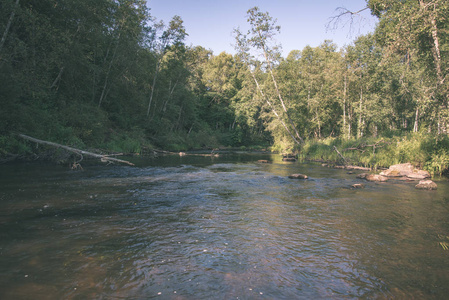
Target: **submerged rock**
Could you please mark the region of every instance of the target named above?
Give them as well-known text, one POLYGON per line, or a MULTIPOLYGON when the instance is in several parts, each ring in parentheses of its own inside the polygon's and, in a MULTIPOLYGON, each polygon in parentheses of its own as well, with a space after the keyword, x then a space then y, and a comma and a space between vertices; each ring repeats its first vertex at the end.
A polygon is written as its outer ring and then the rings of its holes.
POLYGON ((366 175, 365 179, 368 181, 372 181, 383 182, 388 181, 388 178, 384 176, 377 174, 370 174, 366 175))
POLYGON ((288 154, 282 154, 282 159, 283 161, 294 162, 297 160, 297 155, 295 154, 290 153, 288 154))
POLYGON ((285 161, 290 162, 295 162, 297 159, 293 157, 285 157, 281 160, 285 161))
POLYGON ((364 167, 357 166, 351 165, 347 166, 346 165, 346 169, 351 170, 357 170, 370 171, 371 169, 372 168, 364 167))
POLYGON ((258 160, 259 163, 270 163, 270 161, 266 160, 258 160))
POLYGON ((292 174, 288 176, 289 178, 294 179, 308 179, 308 176, 303 174, 292 174))
POLYGON ((365 186, 365 185, 361 183, 356 183, 358 184, 353 184, 352 187, 358 189, 364 188, 365 186))
POLYGON ((437 188, 437 184, 431 180, 422 180, 414 187, 418 189, 436 190, 437 188))

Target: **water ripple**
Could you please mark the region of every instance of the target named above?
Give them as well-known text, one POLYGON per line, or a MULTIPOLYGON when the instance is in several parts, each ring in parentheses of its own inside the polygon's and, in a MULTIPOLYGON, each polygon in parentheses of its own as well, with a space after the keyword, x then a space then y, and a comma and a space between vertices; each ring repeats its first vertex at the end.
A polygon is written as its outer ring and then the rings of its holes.
POLYGON ((261 297, 271 299, 362 298, 405 298, 446 294, 449 259, 437 245, 437 231, 449 236, 444 207, 446 202, 421 194, 416 196, 408 186, 389 185, 380 190, 373 185, 360 192, 347 188, 356 180, 338 170, 289 164, 220 163, 204 166, 183 165, 166 167, 115 167, 81 175, 70 175, 73 180, 62 180, 47 190, 39 190, 35 183, 25 187, 26 193, 11 190, 2 197, 17 197, 2 203, 5 212, 1 216, 0 297, 21 299, 22 286, 33 291, 37 300, 53 294, 55 298, 144 299, 156 297, 163 299, 251 299, 261 297), (285 174, 296 172, 298 167, 307 168, 311 180, 290 180, 285 174))

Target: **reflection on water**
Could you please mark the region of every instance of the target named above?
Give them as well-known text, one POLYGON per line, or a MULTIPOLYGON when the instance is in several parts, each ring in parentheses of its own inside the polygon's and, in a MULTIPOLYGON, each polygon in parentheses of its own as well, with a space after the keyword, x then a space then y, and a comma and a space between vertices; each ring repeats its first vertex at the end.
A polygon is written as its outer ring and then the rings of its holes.
POLYGON ((148 162, 140 162, 140 167, 115 166, 89 167, 83 172, 73 172, 61 167, 42 165, 1 166, 0 185, 0 299, 266 299, 367 298, 442 299, 449 293, 449 253, 438 242, 449 241, 448 198, 449 184, 440 179, 438 191, 416 191, 413 183, 366 183, 366 189, 350 189, 359 179, 343 170, 327 169, 315 164, 283 163, 275 155, 273 164, 260 164, 256 161, 267 157, 243 155, 216 158, 206 157, 168 157, 148 162), (306 173, 310 180, 293 180, 286 177, 292 173, 306 173))

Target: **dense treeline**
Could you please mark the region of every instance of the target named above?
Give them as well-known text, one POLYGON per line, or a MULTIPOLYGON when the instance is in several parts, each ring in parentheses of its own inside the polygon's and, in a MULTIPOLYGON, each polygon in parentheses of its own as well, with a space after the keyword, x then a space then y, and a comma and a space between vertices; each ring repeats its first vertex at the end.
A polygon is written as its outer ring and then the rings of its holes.
POLYGON ((0 4, 2 41, 0 48, 0 72, 2 108, 0 114, 1 152, 18 152, 23 145, 11 138, 18 132, 69 145, 133 152, 139 152, 144 146, 174 149, 226 145, 240 145, 270 141, 269 134, 265 133, 259 122, 250 128, 235 114, 232 99, 241 84, 232 56, 224 55, 214 57, 211 52, 201 47, 187 47, 184 43, 186 32, 181 18, 175 15, 168 25, 154 19, 144 0, 63 0, 59 1, 41 0, 2 0, 0 4))
MULTIPOLYGON (((331 139, 340 141, 411 136, 415 133, 434 146, 426 148, 429 155, 420 162, 432 160, 432 151, 440 157, 449 157, 449 150, 445 150, 449 123, 448 107, 449 35, 449 2, 442 0, 397 1, 393 0, 368 0, 367 7, 379 20, 375 33, 358 37, 353 44, 340 49, 329 40, 318 46, 293 51, 282 59, 274 38, 280 28, 269 14, 252 7, 248 12, 249 32, 234 31, 237 55, 224 53, 216 54, 200 46, 188 47, 184 42, 187 32, 180 17, 175 15, 168 25, 154 19, 144 0, 0 0, 0 95, 2 102, 0 113, 0 147, 2 154, 29 151, 14 135, 19 132, 69 145, 130 152, 138 152, 153 147, 175 150, 204 147, 230 146, 273 145, 274 150, 291 151, 307 148, 305 144, 318 140, 331 139)), ((349 11, 338 17, 352 16, 349 11)))

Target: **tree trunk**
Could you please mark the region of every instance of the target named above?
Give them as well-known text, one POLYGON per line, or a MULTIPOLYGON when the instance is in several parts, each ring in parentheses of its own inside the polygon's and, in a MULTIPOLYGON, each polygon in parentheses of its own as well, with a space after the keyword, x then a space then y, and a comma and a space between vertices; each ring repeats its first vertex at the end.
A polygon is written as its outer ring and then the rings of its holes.
POLYGON ((146 115, 148 119, 150 112, 151 106, 154 93, 155 86, 157 77, 158 75, 160 64, 160 60, 158 60, 156 64, 156 68, 154 77, 153 78, 153 84, 152 82, 150 97, 148 106, 146 115))
POLYGON ((347 84, 347 75, 345 74, 344 78, 344 82, 343 99, 343 136, 344 138, 348 138, 346 135, 346 102, 347 84))
POLYGON ((19 4, 19 0, 16 0, 15 5, 10 15, 10 18, 9 18, 4 32, 2 38, 0 42, 0 54, 7 37, 7 36, 9 32, 10 27, 14 18, 16 10, 19 4))
POLYGON ((50 88, 51 89, 55 87, 56 87, 56 86, 60 80, 62 76, 64 68, 63 66, 60 70, 60 71, 57 77, 52 84, 50 88))
POLYGON ((102 155, 82 150, 63 145, 51 142, 38 139, 26 135, 20 134, 19 133, 19 137, 36 143, 43 144, 63 149, 77 154, 81 156, 85 155, 100 158, 102 162, 108 162, 106 161, 124 163, 129 165, 134 166, 134 164, 128 161, 123 160, 110 157, 106 155, 102 155))
POLYGON ((169 87, 169 94, 166 101, 165 101, 163 106, 162 108, 162 112, 166 113, 165 112, 167 107, 167 105, 170 100, 175 89, 179 81, 179 79, 178 79, 173 86, 172 88, 171 86, 171 82, 170 80, 169 87))
POLYGON ((296 144, 301 145, 301 144, 295 137, 291 132, 277 112, 274 107, 269 100, 265 95, 259 84, 255 75, 252 70, 248 67, 249 70, 256 84, 258 90, 267 103, 270 107, 272 111, 281 123, 285 129, 295 142, 296 144))
MULTIPOLYGON (((441 57, 439 41, 438 34, 438 29, 437 27, 435 13, 437 4, 433 2, 433 12, 430 12, 430 13, 431 33, 433 41, 432 53, 433 53, 435 68, 438 80, 438 85, 440 85, 444 82, 444 78, 442 74, 441 65, 441 57)), ((420 5, 422 9, 425 9, 426 4, 421 0, 420 1, 420 5)))
POLYGON ((418 127, 419 113, 419 109, 417 106, 416 110, 415 119, 413 132, 418 132, 418 127))
POLYGON ((114 50, 114 52, 108 67, 104 84, 101 95, 99 100, 98 107, 100 107, 102 102, 106 97, 106 91, 109 78, 112 67, 116 54, 119 45, 120 37, 120 32, 117 39, 117 41, 116 46, 114 50))
POLYGON ((179 130, 181 120, 182 112, 184 104, 183 102, 180 108, 178 117, 177 124, 175 129, 178 130, 179 130))
POLYGON ((363 135, 362 125, 362 121, 363 97, 363 89, 361 86, 360 91, 359 109, 358 130, 358 138, 361 138, 363 135))
POLYGON ((300 143, 304 143, 304 141, 297 130, 296 126, 295 126, 293 121, 290 116, 284 102, 281 94, 278 88, 277 82, 275 79, 272 69, 272 65, 267 53, 264 45, 263 44, 263 48, 265 59, 268 65, 271 77, 275 87, 275 89, 281 104, 284 112, 287 117, 289 121, 289 122, 294 130, 297 138, 302 142, 300 143))

